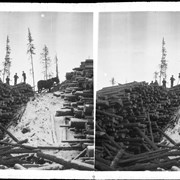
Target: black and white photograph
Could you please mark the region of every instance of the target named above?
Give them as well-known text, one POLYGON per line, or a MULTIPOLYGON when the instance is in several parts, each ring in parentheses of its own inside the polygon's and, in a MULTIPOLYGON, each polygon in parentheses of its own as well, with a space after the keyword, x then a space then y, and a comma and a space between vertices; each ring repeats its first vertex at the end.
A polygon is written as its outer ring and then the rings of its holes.
POLYGON ((180 120, 180 41, 180 12, 176 11, 133 11, 135 12, 128 11, 124 12, 99 12, 99 28, 98 32, 99 36, 98 47, 96 104, 96 128, 95 161, 95 169, 99 171, 180 171, 179 149, 180 141, 180 128, 179 124, 180 120))
POLYGON ((0 118, 0 169, 3 170, 88 170, 94 170, 94 137, 93 82, 93 12, 48 12, 44 11, 30 12, 24 12, 10 11, 8 12, 0 12, 0 37, 1 41, 0 50, 0 118))

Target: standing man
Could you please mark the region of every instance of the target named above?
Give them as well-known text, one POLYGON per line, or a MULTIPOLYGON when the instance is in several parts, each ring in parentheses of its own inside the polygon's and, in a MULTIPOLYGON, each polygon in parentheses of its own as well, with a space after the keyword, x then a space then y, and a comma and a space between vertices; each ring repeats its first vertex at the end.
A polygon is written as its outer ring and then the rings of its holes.
POLYGON ((152 87, 154 84, 152 80, 150 84, 152 87))
POLYGON ((26 74, 23 70, 22 74, 24 83, 26 83, 26 74))
POLYGON ((17 83, 17 79, 20 77, 17 76, 17 72, 14 76, 14 85, 18 84, 17 83))
POLYGON ((166 89, 166 81, 164 77, 162 83, 164 88, 165 87, 166 89))
POLYGON ((6 84, 8 84, 9 86, 10 79, 7 75, 6 80, 6 84))
POLYGON ((173 74, 171 78, 170 77, 171 85, 171 89, 173 86, 173 82, 174 84, 175 78, 174 79, 173 74))

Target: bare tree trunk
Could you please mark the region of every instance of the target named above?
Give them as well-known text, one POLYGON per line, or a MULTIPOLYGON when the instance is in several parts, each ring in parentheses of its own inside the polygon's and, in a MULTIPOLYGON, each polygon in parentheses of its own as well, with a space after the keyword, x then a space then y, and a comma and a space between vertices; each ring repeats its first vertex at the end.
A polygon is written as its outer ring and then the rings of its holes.
POLYGON ((3 76, 3 84, 4 82, 5 73, 5 69, 4 67, 3 76))
POLYGON ((58 70, 58 59, 56 55, 56 76, 57 78, 59 73, 58 70))
POLYGON ((35 92, 35 84, 34 71, 33 60, 32 53, 30 57, 31 57, 32 72, 33 80, 33 88, 35 92))
POLYGON ((45 63, 46 75, 46 81, 47 79, 47 58, 45 58, 45 63))

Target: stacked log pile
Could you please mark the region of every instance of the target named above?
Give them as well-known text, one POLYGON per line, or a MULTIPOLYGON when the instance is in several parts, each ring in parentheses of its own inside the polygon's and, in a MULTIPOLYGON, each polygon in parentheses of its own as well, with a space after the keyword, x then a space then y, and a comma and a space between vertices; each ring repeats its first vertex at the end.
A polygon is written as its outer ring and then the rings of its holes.
POLYGON ((66 74, 66 81, 61 84, 60 91, 59 93, 54 93, 55 96, 61 96, 65 101, 63 108, 56 112, 56 116, 64 116, 66 120, 65 121, 66 123, 61 125, 61 127, 68 128, 69 130, 74 132, 74 137, 72 140, 67 139, 61 142, 66 143, 73 144, 76 146, 80 145, 82 148, 80 153, 74 160, 78 159, 82 162, 93 165, 94 163, 94 107, 93 102, 94 104, 93 97, 93 59, 88 59, 81 63, 80 67, 74 68, 72 72, 66 74))
MULTIPOLYGON (((0 85, 0 124, 6 127, 11 121, 15 121, 22 115, 18 113, 23 111, 20 111, 20 109, 22 109, 28 101, 31 96, 33 96, 33 91, 30 85, 26 84, 19 84, 15 86, 10 86, 1 82, 0 85)), ((0 138, 3 138, 2 132, 0 138)))
POLYGON ((179 158, 172 159, 171 156, 178 156, 180 152, 179 150, 179 146, 168 136, 163 131, 171 121, 171 125, 178 118, 174 115, 180 104, 180 96, 177 95, 175 91, 170 91, 159 86, 151 86, 144 82, 140 83, 134 82, 133 83, 105 88, 101 90, 97 93, 96 112, 96 162, 95 166, 97 170, 124 170, 146 170, 171 169, 172 166, 179 166, 180 164, 179 158), (162 137, 166 138, 168 142, 172 145, 170 146, 161 143, 162 137))

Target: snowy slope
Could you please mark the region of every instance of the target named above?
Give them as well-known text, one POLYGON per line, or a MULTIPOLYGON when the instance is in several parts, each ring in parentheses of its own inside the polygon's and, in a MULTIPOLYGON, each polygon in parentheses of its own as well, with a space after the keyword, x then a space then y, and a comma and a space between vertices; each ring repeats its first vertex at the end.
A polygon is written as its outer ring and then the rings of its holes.
MULTIPOLYGON (((21 140, 28 139, 28 143, 26 143, 27 145, 36 146, 58 146, 62 145, 60 140, 63 140, 64 133, 64 129, 62 128, 54 127, 58 124, 53 122, 55 121, 56 123, 57 119, 53 117, 58 109, 59 111, 63 106, 64 100, 60 97, 56 97, 51 93, 45 93, 47 94, 36 95, 36 97, 28 102, 26 109, 21 119, 16 127, 12 126, 7 129, 19 140, 21 140), (25 130, 29 131, 25 133, 22 132, 25 128, 25 130), (57 137, 57 135, 59 136, 61 137, 57 137)), ((56 154, 67 159, 71 159, 79 153, 78 151, 65 151, 51 150, 47 152, 49 153, 56 154)), ((58 123, 61 124, 65 124, 62 120, 58 123)), ((43 150, 46 151, 48 150, 43 150)))

